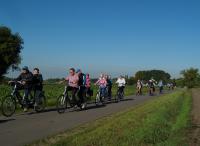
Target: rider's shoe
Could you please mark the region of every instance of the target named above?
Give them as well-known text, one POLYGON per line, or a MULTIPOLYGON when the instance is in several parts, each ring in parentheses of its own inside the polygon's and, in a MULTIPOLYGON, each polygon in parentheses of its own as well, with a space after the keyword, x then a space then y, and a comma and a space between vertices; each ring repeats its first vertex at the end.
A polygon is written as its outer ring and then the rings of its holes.
POLYGON ((86 103, 83 103, 81 107, 81 109, 85 109, 86 107, 86 103))

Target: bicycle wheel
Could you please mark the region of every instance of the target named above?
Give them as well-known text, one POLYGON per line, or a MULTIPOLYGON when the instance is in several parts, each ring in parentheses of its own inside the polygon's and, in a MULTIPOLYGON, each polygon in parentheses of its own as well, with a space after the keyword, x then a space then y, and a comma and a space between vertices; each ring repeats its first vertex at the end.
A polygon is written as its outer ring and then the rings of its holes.
POLYGON ((118 103, 120 98, 120 93, 118 91, 117 94, 115 98, 115 102, 118 103))
POLYGON ((64 113, 67 108, 67 101, 65 96, 64 95, 60 95, 57 100, 57 112, 61 114, 62 113, 64 113))
POLYGON ((100 94, 98 92, 95 99, 95 104, 98 105, 99 105, 100 101, 100 94))
POLYGON ((39 99, 39 103, 38 101, 36 108, 35 106, 35 111, 37 112, 41 112, 45 110, 46 106, 46 98, 44 94, 41 94, 39 99))
POLYGON ((7 95, 4 99, 3 97, 1 108, 2 106, 2 114, 7 117, 10 117, 15 113, 16 109, 16 101, 14 97, 10 95, 8 97, 7 95))

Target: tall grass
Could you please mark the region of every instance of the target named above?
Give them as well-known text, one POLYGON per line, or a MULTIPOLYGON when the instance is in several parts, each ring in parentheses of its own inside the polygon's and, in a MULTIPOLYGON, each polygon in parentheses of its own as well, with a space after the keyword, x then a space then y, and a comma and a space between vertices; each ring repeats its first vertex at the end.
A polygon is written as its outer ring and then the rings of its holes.
POLYGON ((185 129, 187 126, 189 119, 189 114, 191 106, 191 96, 189 93, 178 91, 178 92, 163 96, 160 97, 130 110, 116 114, 116 115, 99 120, 93 123, 90 123, 75 129, 69 132, 63 133, 58 135, 54 137, 48 138, 34 144, 43 146, 47 145, 56 146, 166 146, 177 146, 179 145, 184 146, 185 142, 184 139, 185 129))

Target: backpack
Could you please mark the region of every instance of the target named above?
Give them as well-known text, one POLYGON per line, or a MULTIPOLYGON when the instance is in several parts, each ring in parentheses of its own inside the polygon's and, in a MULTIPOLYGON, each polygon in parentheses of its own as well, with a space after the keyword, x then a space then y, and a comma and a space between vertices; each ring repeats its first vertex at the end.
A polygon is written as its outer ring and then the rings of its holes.
POLYGON ((85 86, 86 84, 86 75, 82 73, 81 74, 79 77, 79 86, 85 86))

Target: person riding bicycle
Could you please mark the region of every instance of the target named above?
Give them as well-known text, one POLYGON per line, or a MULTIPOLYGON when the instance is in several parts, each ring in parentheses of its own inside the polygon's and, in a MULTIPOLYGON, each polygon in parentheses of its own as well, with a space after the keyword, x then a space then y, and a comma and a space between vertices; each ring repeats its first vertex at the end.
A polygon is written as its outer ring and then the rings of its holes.
POLYGON ((155 87, 156 81, 153 79, 151 79, 150 81, 149 79, 148 86, 150 90, 149 94, 151 95, 149 96, 153 96, 153 94, 155 91, 155 87))
POLYGON ((34 94, 35 100, 35 106, 38 106, 38 104, 40 100, 40 96, 42 92, 43 88, 43 78, 41 73, 40 75, 40 70, 38 68, 34 68, 33 73, 33 80, 32 81, 34 94))
MULTIPOLYGON (((32 87, 32 83, 33 75, 29 70, 27 66, 24 66, 22 69, 21 74, 15 79, 13 80, 16 81, 20 82, 22 86, 19 88, 24 90, 23 101, 24 108, 24 112, 27 112, 28 108, 28 97, 31 91, 32 87)), ((11 80, 9 83, 12 82, 11 80)))
POLYGON ((101 74, 99 79, 98 80, 95 84, 96 85, 100 86, 99 87, 100 93, 102 98, 103 96, 105 98, 106 89, 107 85, 107 81, 104 75, 102 74, 101 74))
POLYGON ((124 94, 124 90, 126 83, 125 77, 124 79, 123 76, 121 76, 117 79, 116 84, 118 84, 118 91, 123 94, 124 94))
MULTIPOLYGON (((78 105, 79 106, 80 106, 77 101, 76 99, 76 95, 79 89, 79 84, 78 86, 79 79, 78 75, 76 73, 74 68, 70 68, 69 73, 69 74, 65 79, 65 81, 69 82, 68 83, 66 91, 71 91, 72 93, 72 97, 73 103, 78 105)), ((61 82, 63 82, 62 80, 61 82)))
POLYGON ((143 86, 142 81, 138 80, 136 85, 137 91, 137 95, 142 95, 142 90, 143 86))
POLYGON ((91 96, 89 97, 93 96, 92 93, 93 95, 91 88, 91 83, 90 76, 87 72, 86 77, 86 83, 85 88, 86 86, 86 92, 87 96, 91 96))
POLYGON ((164 85, 162 80, 160 80, 158 84, 159 88, 160 95, 161 94, 163 93, 163 87, 164 85))
POLYGON ((86 75, 83 73, 82 72, 80 69, 77 69, 77 72, 76 72, 79 79, 78 83, 79 89, 78 95, 80 104, 82 105, 82 109, 84 109, 86 105, 85 101, 86 95, 86 75))
POLYGON ((106 79, 107 77, 107 83, 108 97, 110 101, 112 97, 112 83, 111 76, 107 76, 106 79))

